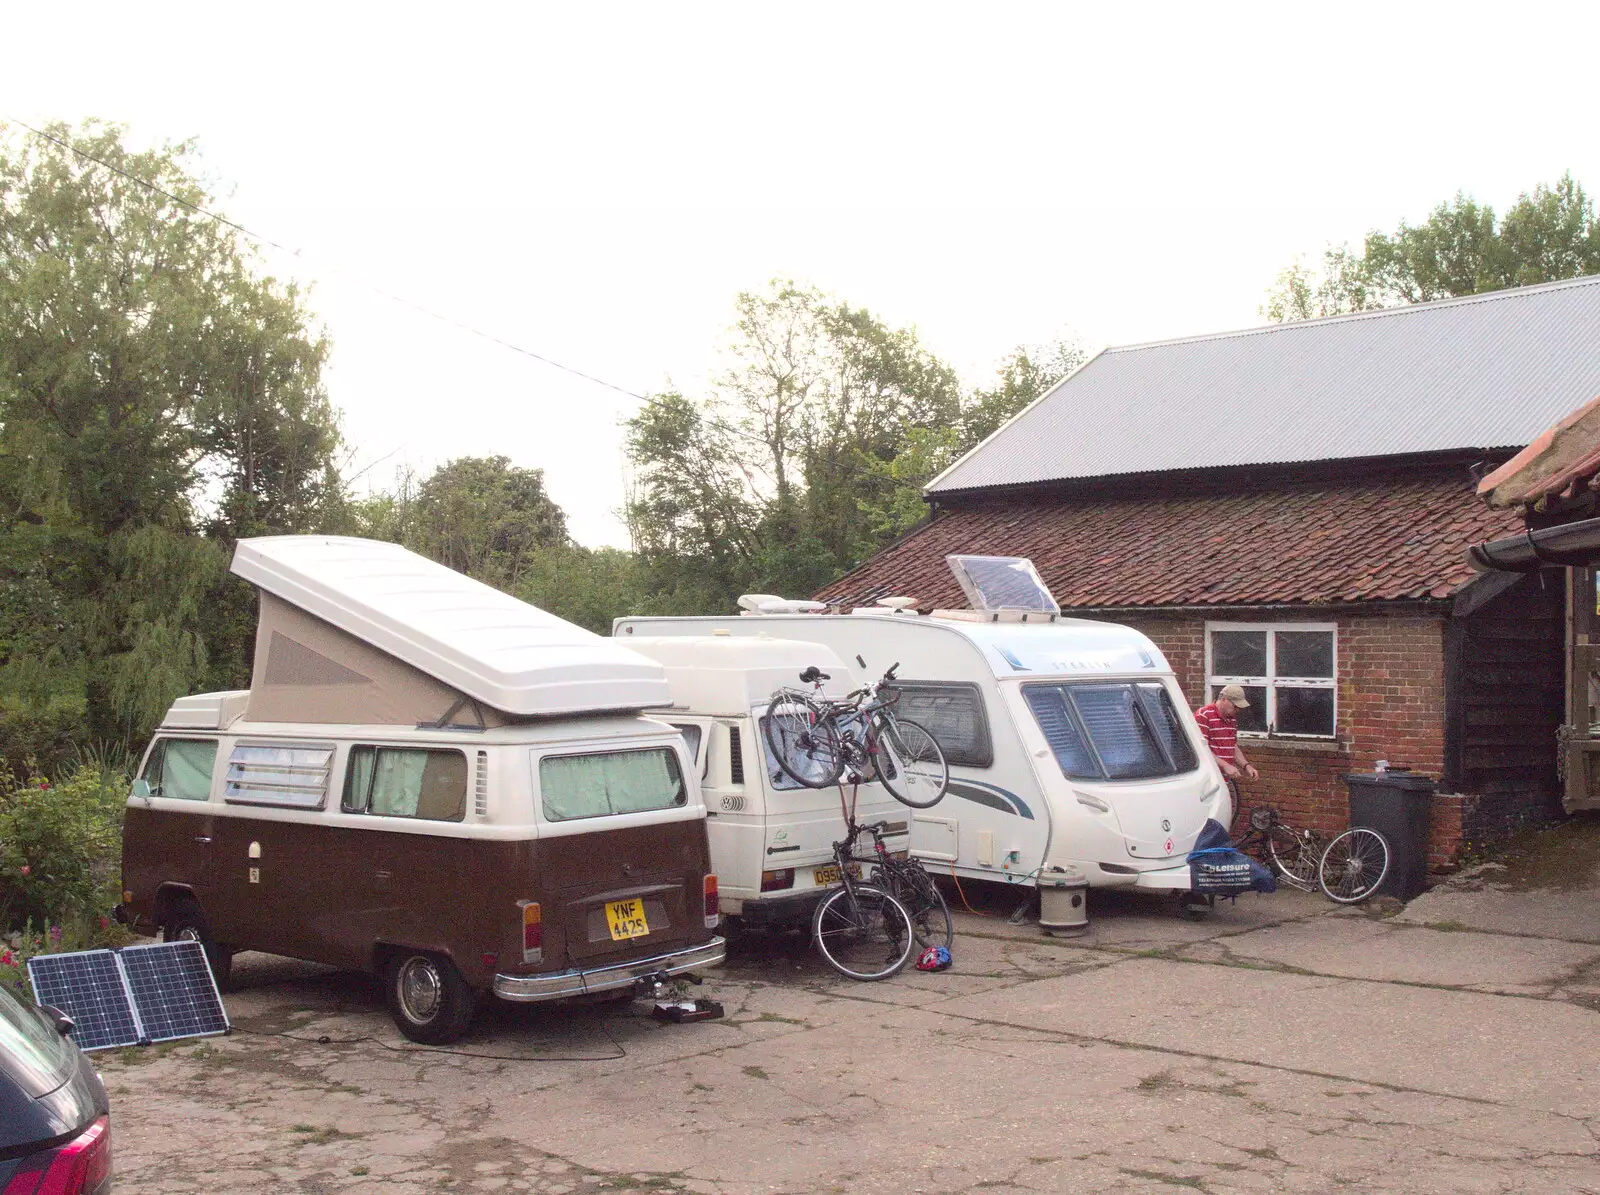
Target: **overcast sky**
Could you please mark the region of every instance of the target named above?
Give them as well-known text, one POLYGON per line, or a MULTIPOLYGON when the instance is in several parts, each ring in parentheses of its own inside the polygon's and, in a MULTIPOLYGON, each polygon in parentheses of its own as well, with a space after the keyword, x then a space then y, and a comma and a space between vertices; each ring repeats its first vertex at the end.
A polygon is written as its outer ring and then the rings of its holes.
POLYGON ((424 470, 455 455, 500 453, 545 473, 580 542, 625 545, 619 422, 639 404, 381 297, 385 290, 635 392, 702 387, 738 291, 793 276, 918 330, 926 346, 980 383, 1010 347, 1073 330, 1094 347, 1251 326, 1274 274, 1293 257, 1413 218, 1461 189, 1498 207, 1566 170, 1600 190, 1595 87, 1586 52, 1600 32, 1600 6, 1063 4, 223 5, 56 3, 7 8, 0 119, 119 119, 139 145, 195 137, 227 214, 302 255, 266 254, 269 270, 306 280, 335 347, 327 382, 366 479, 387 485, 398 462, 424 470))

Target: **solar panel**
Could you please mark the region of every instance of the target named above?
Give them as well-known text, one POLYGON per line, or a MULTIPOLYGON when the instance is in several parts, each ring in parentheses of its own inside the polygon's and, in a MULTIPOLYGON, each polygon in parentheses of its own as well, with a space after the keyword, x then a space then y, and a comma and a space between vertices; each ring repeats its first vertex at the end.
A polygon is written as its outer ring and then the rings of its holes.
POLYGON ((136 1044, 142 1040, 142 1033, 122 977, 115 952, 108 949, 85 952, 36 956, 27 961, 36 1001, 59 1009, 74 1021, 73 1040, 85 1051, 136 1044))
POLYGON ((226 1033, 230 1026, 200 942, 186 940, 124 948, 118 955, 133 1003, 144 1031, 145 1041, 156 1042, 226 1033))
POLYGON ((226 1033, 230 1026, 201 944, 190 940, 107 950, 36 956, 27 962, 37 1002, 59 1009, 74 1021, 73 1039, 83 1051, 226 1033))
POLYGON ((946 560, 973 609, 982 611, 1019 610, 1054 614, 1059 613, 1059 606, 1029 558, 967 555, 947 555, 946 560))

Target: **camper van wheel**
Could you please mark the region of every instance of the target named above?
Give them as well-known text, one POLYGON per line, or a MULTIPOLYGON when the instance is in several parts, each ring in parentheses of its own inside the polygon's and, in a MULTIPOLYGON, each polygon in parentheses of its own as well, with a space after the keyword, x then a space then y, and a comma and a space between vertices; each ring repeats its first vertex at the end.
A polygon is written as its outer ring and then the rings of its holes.
POLYGON ((402 1034, 410 1040, 426 1044, 443 1044, 456 1040, 466 1031, 475 1011, 475 995, 450 960, 435 955, 406 951, 396 953, 389 959, 386 971, 386 998, 391 1015, 402 1034))
POLYGON ((174 902, 168 910, 162 926, 162 940, 168 942, 187 940, 199 942, 204 950, 214 979, 219 990, 228 990, 230 985, 232 949, 214 941, 198 902, 191 897, 184 897, 174 902))

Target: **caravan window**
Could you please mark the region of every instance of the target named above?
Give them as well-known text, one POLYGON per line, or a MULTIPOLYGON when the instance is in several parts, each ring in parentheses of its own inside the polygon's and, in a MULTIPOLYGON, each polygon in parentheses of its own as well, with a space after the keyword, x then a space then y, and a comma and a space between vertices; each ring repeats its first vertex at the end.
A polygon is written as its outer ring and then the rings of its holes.
POLYGON ((442 821, 462 821, 464 816, 468 773, 466 756, 458 750, 355 746, 349 752, 342 808, 347 812, 442 821))
POLYGON ((1036 684, 1024 686, 1024 694, 1065 775, 1073 778, 1118 780, 1155 778, 1191 771, 1198 761, 1181 719, 1164 686, 1154 682, 1122 683, 1036 684))
POLYGON ((977 684, 915 681, 895 683, 901 697, 895 707, 895 713, 926 728, 939 745, 948 763, 986 768, 993 763, 993 752, 987 719, 980 690, 977 684))
POLYGON ((539 760, 539 782, 544 813, 552 822, 665 809, 686 805, 687 793, 675 749, 661 748, 592 754, 546 756, 539 760))
POLYGON ((154 796, 203 801, 209 799, 217 744, 216 740, 180 739, 157 739, 142 774, 154 796))
POLYGON ((238 744, 230 755, 223 796, 228 803, 275 806, 305 809, 322 809, 326 795, 333 752, 332 746, 284 744, 238 744))

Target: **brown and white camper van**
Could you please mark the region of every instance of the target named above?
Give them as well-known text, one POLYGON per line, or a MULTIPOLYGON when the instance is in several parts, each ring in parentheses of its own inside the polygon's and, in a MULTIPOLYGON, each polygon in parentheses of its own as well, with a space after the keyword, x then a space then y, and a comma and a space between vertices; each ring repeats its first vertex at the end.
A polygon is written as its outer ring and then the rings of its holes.
POLYGON ((461 1035, 482 993, 523 1002, 633 991, 636 986, 721 962, 716 878, 711 869, 697 772, 676 730, 639 712, 671 701, 660 665, 392 545, 327 536, 242 540, 232 567, 260 590, 261 608, 251 689, 183 698, 173 705, 150 745, 128 806, 124 835, 124 919, 203 942, 221 979, 235 950, 260 950, 383 974, 390 1008, 401 1031, 414 1040, 439 1043, 461 1035))

